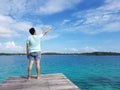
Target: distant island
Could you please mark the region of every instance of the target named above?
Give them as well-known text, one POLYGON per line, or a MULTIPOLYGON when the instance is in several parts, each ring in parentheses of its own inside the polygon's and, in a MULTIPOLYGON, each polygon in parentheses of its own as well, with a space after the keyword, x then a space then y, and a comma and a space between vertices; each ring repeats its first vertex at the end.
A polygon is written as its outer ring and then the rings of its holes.
POLYGON ((52 52, 48 52, 46 53, 42 53, 42 55, 91 55, 102 56, 103 54, 103 56, 107 55, 111 56, 112 55, 116 55, 114 56, 119 55, 120 55, 120 53, 114 52, 96 52, 84 53, 58 53, 52 52))
MULTIPOLYGON (((86 56, 90 55, 101 56, 109 56, 107 55, 112 56, 119 56, 120 54, 120 53, 116 52, 92 52, 88 53, 90 52, 84 53, 63 53, 49 52, 45 52, 47 53, 42 53, 42 55, 88 55, 86 56)), ((0 56, 5 55, 9 56, 12 55, 27 55, 24 53, 0 53, 0 56)))

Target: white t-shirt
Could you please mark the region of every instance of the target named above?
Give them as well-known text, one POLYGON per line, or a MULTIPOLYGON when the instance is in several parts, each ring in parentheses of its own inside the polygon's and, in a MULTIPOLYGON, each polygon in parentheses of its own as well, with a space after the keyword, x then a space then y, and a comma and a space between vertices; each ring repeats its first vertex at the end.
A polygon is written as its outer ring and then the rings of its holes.
POLYGON ((41 35, 33 35, 29 36, 26 43, 29 44, 30 48, 29 46, 29 53, 33 52, 37 52, 41 51, 41 47, 40 43, 41 39, 43 36, 43 34, 39 34, 41 35))

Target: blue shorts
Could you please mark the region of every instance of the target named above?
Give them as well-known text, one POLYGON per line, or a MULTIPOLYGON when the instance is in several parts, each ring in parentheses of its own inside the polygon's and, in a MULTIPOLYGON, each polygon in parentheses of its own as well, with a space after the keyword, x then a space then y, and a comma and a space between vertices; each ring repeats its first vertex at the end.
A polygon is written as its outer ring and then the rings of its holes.
POLYGON ((39 60, 41 59, 41 52, 31 52, 30 54, 29 52, 28 59, 31 60, 36 60, 34 61, 39 60))

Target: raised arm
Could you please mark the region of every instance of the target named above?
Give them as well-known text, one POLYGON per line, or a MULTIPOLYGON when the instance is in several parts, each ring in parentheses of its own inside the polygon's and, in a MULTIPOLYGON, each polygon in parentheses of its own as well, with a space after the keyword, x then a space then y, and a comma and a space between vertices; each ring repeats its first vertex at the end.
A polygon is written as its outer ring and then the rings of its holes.
POLYGON ((49 27, 44 31, 41 33, 44 35, 52 29, 52 27, 49 27))

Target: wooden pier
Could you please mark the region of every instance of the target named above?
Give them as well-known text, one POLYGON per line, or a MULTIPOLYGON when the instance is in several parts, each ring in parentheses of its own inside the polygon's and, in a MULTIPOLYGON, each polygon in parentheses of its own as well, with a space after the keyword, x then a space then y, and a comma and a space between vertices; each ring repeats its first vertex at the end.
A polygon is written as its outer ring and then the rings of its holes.
POLYGON ((60 73, 61 74, 47 74, 41 75, 41 78, 40 79, 36 79, 36 77, 35 76, 31 76, 33 77, 29 80, 27 80, 27 77, 23 76, 16 76, 10 77, 5 81, 1 83, 0 84, 0 90, 80 90, 77 86, 70 81, 66 76, 60 73))

